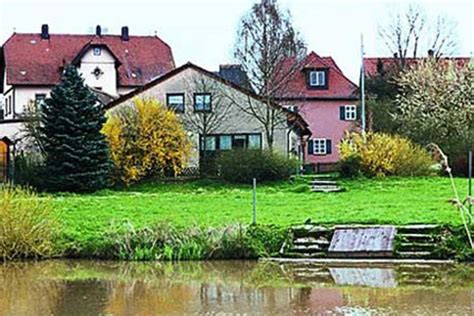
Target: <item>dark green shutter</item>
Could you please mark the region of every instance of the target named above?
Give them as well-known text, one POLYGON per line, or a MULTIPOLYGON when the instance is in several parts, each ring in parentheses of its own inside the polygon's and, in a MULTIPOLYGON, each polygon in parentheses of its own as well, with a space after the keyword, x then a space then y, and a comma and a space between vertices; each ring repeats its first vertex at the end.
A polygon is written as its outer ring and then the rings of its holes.
POLYGON ((314 153, 314 142, 313 140, 309 140, 307 143, 308 149, 308 153, 309 155, 313 155, 314 153))
POLYGON ((341 106, 339 107, 340 111, 340 120, 345 120, 345 107, 343 106, 341 106))
POLYGON ((326 153, 328 154, 332 154, 332 141, 330 139, 326 139, 326 153))
POLYGON ((356 116, 357 120, 360 120, 362 117, 362 108, 361 106, 357 106, 356 109, 356 116))

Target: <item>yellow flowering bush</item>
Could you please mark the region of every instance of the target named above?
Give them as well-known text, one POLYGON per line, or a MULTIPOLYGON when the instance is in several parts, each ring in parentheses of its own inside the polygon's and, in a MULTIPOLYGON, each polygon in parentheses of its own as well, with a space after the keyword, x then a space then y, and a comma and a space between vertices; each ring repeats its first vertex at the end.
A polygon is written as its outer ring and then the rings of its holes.
POLYGON ((406 138, 396 135, 370 132, 364 137, 358 133, 348 133, 345 138, 341 143, 339 147, 341 158, 341 170, 343 174, 350 175, 357 173, 369 176, 388 176, 392 175, 405 176, 415 176, 428 175, 432 173, 432 167, 435 163, 428 151, 406 138), (358 166, 351 168, 348 165, 349 163, 358 166))
POLYGON ((108 113, 107 121, 103 128, 103 132, 106 136, 110 146, 111 156, 117 171, 117 178, 127 185, 147 177, 160 176, 167 172, 180 173, 188 158, 191 150, 191 144, 180 121, 174 112, 161 105, 156 99, 137 99, 131 104, 108 113))

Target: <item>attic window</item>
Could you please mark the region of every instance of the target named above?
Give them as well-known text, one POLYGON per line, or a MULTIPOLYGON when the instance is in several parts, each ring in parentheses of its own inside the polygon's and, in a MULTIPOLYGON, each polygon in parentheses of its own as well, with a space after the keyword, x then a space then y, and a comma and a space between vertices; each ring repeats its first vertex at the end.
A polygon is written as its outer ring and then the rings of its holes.
POLYGON ((94 47, 93 50, 93 55, 96 56, 100 56, 101 54, 101 48, 99 47, 94 47))
POLYGON ((306 72, 308 88, 313 89, 327 89, 328 87, 328 75, 329 69, 325 68, 313 68, 306 72))
POLYGON ((310 71, 309 74, 309 82, 311 87, 318 87, 325 86, 326 80, 326 72, 323 70, 317 70, 313 71, 310 71))

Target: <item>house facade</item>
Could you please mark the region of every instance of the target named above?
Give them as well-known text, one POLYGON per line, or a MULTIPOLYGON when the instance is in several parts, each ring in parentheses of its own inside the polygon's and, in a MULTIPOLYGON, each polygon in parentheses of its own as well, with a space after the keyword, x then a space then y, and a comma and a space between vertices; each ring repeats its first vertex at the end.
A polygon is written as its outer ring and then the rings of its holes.
POLYGON ((84 79, 86 84, 96 92, 101 100, 113 100, 145 84, 154 78, 167 72, 175 67, 174 61, 171 49, 166 43, 156 36, 130 36, 128 27, 122 27, 121 35, 102 35, 101 27, 97 26, 95 34, 85 35, 57 34, 50 34, 48 25, 42 25, 40 33, 25 34, 15 33, 5 42, 1 49, 0 60, 0 92, 3 99, 3 108, 0 112, 0 138, 7 137, 13 141, 21 137, 19 133, 21 127, 22 117, 26 107, 30 103, 37 106, 48 96, 52 88, 59 83, 64 67, 69 64, 75 65, 84 79))
MULTIPOLYGON (((107 106, 109 111, 117 111, 122 107, 130 105, 134 98, 154 98, 175 111, 182 122, 192 143, 192 153, 187 167, 197 167, 204 151, 209 154, 241 148, 256 149, 269 148, 269 143, 263 124, 246 109, 251 108, 256 111, 264 110, 266 106, 257 95, 233 82, 193 64, 188 63, 154 80, 142 87, 112 102, 107 106)), ((306 123, 299 114, 290 112, 276 104, 272 104, 277 122, 273 135, 273 148, 281 153, 301 157, 298 151, 301 145, 309 135, 309 130, 306 123)))
POLYGON ((339 153, 338 146, 347 131, 358 130, 360 125, 360 112, 358 104, 358 86, 347 78, 331 57, 322 57, 311 51, 296 72, 292 73, 284 92, 276 100, 283 106, 293 110, 301 115, 309 125, 311 136, 305 148, 305 162, 317 171, 324 171, 332 169, 339 160, 339 153))

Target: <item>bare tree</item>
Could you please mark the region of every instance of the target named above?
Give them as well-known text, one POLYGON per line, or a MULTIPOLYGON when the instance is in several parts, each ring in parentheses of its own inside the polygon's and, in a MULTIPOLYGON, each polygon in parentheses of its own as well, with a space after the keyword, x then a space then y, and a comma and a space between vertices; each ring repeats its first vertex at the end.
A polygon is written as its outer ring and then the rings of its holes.
POLYGON ((23 119, 23 123, 20 130, 20 134, 21 136, 20 141, 24 143, 25 147, 29 149, 34 152, 38 151, 43 158, 45 154, 43 143, 43 136, 40 130, 40 109, 34 100, 30 100, 26 105, 22 114, 21 117, 23 119))
POLYGON ((437 17, 436 21, 430 21, 426 16, 423 9, 419 6, 410 5, 407 11, 391 17, 390 22, 384 26, 379 26, 378 35, 384 42, 388 50, 394 55, 399 69, 405 69, 407 58, 417 58, 420 49, 428 50, 437 58, 451 55, 456 51, 457 43, 455 35, 456 31, 456 25, 446 17, 441 15, 437 17))
POLYGON ((227 98, 224 87, 219 82, 204 75, 199 74, 191 78, 186 84, 186 96, 188 97, 187 104, 191 104, 195 107, 194 111, 185 111, 183 115, 183 122, 187 130, 193 131, 199 134, 200 140, 200 171, 203 176, 210 172, 211 162, 211 158, 208 152, 208 147, 209 135, 216 133, 222 133, 225 129, 230 127, 228 118, 232 113, 232 103, 227 98), (197 100, 195 94, 199 94, 203 99, 197 100), (209 95, 209 103, 206 99, 205 95, 209 95), (195 108, 198 106, 203 108, 195 108))
POLYGON ((287 90, 295 73, 300 70, 303 65, 306 55, 306 45, 292 24, 292 20, 288 11, 284 12, 279 8, 276 0, 262 0, 258 3, 254 4, 250 11, 242 17, 238 31, 234 53, 235 57, 247 74, 252 88, 261 98, 265 105, 263 109, 260 102, 248 98, 246 104, 239 102, 234 102, 241 110, 257 119, 263 126, 269 148, 273 147, 274 134, 275 130, 282 122, 281 109, 272 105, 275 99, 286 95, 287 90))

